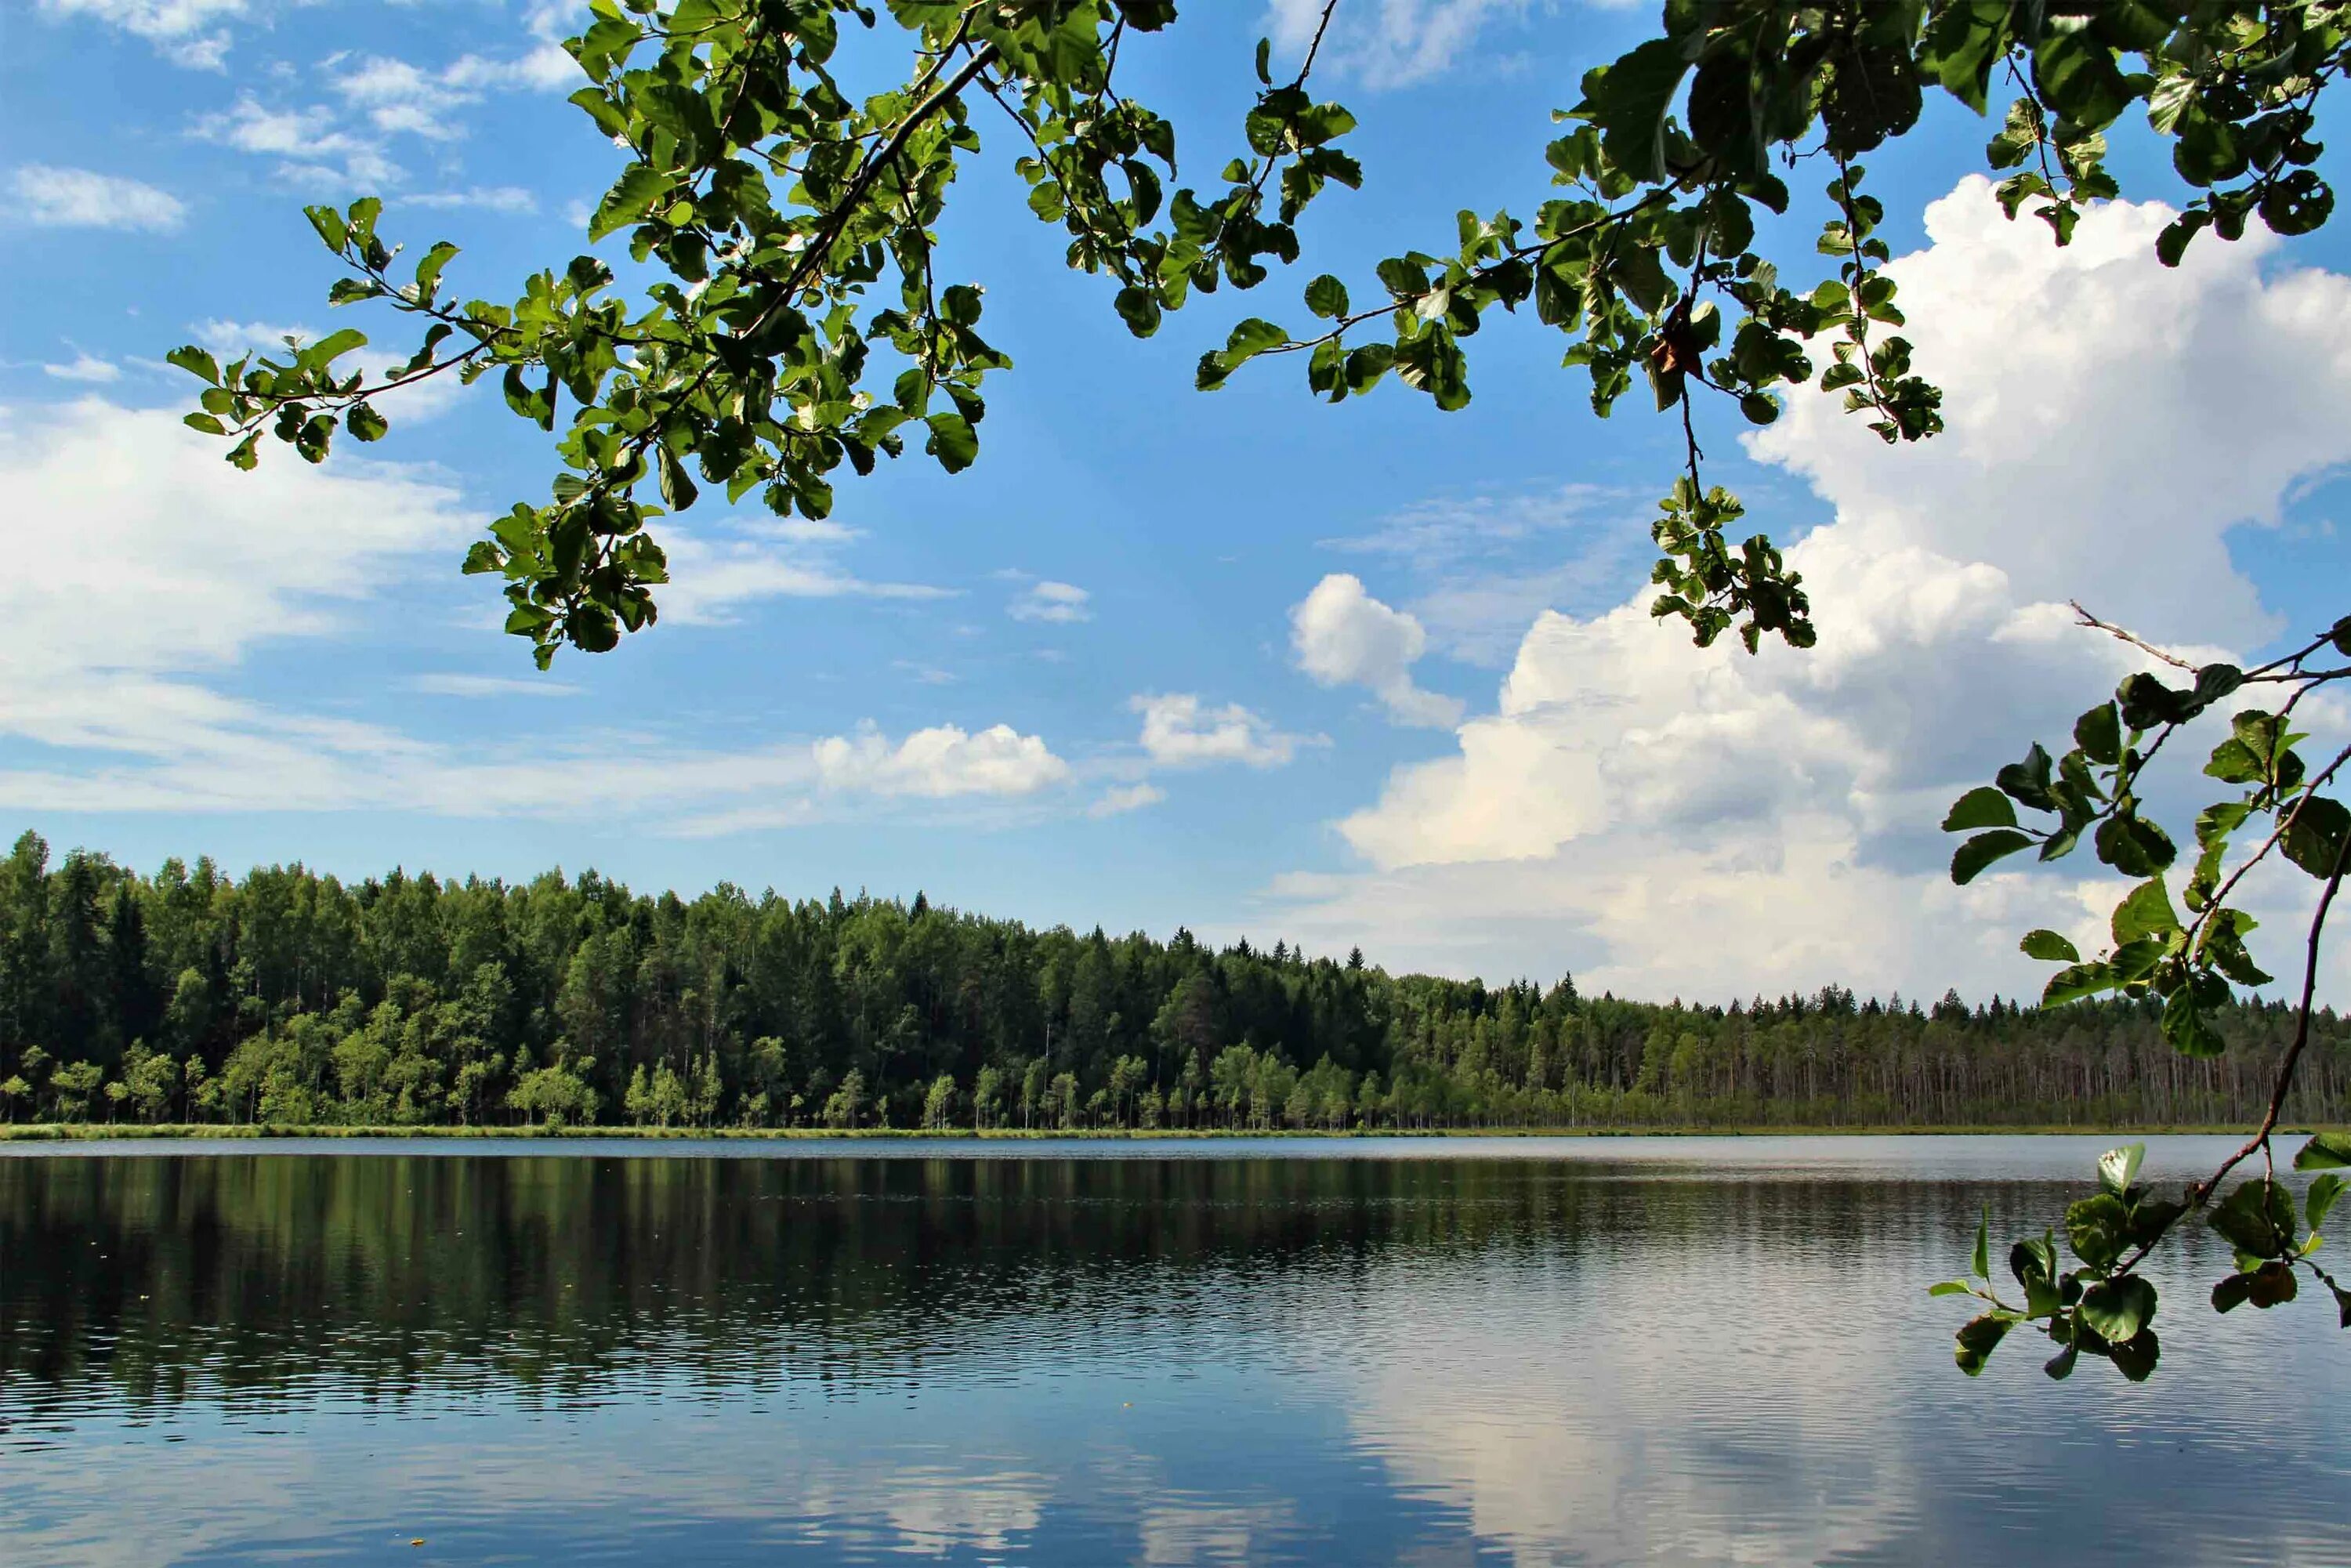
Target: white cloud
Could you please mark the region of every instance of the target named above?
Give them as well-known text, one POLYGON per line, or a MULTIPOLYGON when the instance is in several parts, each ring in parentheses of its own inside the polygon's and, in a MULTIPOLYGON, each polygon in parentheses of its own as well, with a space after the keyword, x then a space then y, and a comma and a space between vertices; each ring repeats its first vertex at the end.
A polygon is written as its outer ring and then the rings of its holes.
POLYGON ((1166 797, 1162 789, 1147 782, 1109 788, 1087 807, 1087 815, 1097 820, 1119 815, 1163 802, 1166 797))
POLYGON ((538 210, 537 198, 529 190, 518 186, 473 187, 465 190, 410 194, 400 199, 406 205, 433 208, 471 208, 517 215, 534 214, 538 210))
POLYGON ((94 357, 84 351, 77 350, 76 359, 63 363, 47 363, 42 367, 46 374, 57 379, 79 383, 95 384, 110 383, 120 379, 121 372, 120 366, 109 361, 94 357))
POLYGON ((210 317, 190 327, 198 343, 224 360, 251 353, 284 355, 287 350, 289 338, 298 344, 313 340, 319 335, 306 326, 237 321, 210 317))
POLYGON ((1302 737, 1277 731, 1259 715, 1238 704, 1212 707, 1194 694, 1143 695, 1131 698, 1130 708, 1144 716, 1139 743, 1154 763, 1176 768, 1237 761, 1257 768, 1286 765, 1294 756, 1302 737))
POLYGON ((39 9, 52 17, 88 17, 149 42, 170 59, 193 68, 221 69, 229 46, 228 34, 218 26, 250 15, 248 0, 39 0, 39 9))
POLYGON ((1431 646, 1468 662, 1507 666, 1523 627, 1543 608, 1588 612, 1611 606, 1647 571, 1646 518, 1655 511, 1651 496, 1624 487, 1573 483, 1523 494, 1476 494, 1420 501, 1395 510, 1365 532, 1318 540, 1326 549, 1387 559, 1413 570, 1420 583, 1408 607, 1426 630, 1431 646))
MULTIPOLYGON (((1529 0, 1368 0, 1362 5, 1342 5, 1332 22, 1317 63, 1332 65, 1375 89, 1405 86, 1437 75, 1451 66, 1489 22, 1520 16, 1528 10, 1529 0)), ((1278 47, 1291 58, 1301 57, 1322 19, 1324 0, 1270 0, 1266 24, 1278 47)))
POLYGON ((1328 575, 1291 611, 1292 644, 1300 668, 1322 685, 1361 685, 1374 691, 1397 723, 1444 727, 1459 720, 1462 705, 1456 699, 1417 687, 1409 668, 1424 653, 1427 638, 1418 620, 1370 596, 1358 577, 1336 573, 1328 575))
MULTIPOLYGON (((363 596, 409 554, 454 547, 477 527, 452 487, 424 474, 344 459, 318 470, 275 451, 249 476, 222 462, 223 444, 184 429, 175 411, 128 411, 92 397, 40 415, 0 411, 0 503, 12 518, 13 570, 0 576, 0 653, 16 673, 10 704, 40 700, 25 687, 33 671, 165 670, 231 663, 266 637, 322 634, 335 627, 339 607, 363 596)), ((94 711, 76 722, 105 724, 94 711)))
POLYGON ((875 728, 861 728, 855 736, 827 737, 812 747, 818 782, 822 789, 879 795, 943 799, 970 795, 1020 796, 1067 780, 1070 769, 1039 736, 1024 736, 1000 723, 972 735, 951 724, 916 731, 894 746, 875 728))
POLYGON ((336 128, 334 112, 322 107, 271 109, 246 91, 229 110, 200 116, 189 131, 193 137, 252 154, 281 158, 279 176, 293 183, 306 185, 390 185, 404 179, 404 172, 389 159, 380 142, 336 128))
POLYGON ((459 674, 416 675, 409 684, 413 689, 424 694, 469 698, 478 698, 514 695, 538 697, 576 695, 582 690, 579 685, 546 677, 519 678, 459 674))
POLYGON ((1064 582, 1042 579, 1030 583, 1008 606, 1007 614, 1018 621, 1054 623, 1074 623, 1092 620, 1092 612, 1088 606, 1091 595, 1087 590, 1064 582))
MULTIPOLYGON (((660 600, 664 622, 715 624, 730 622, 740 605, 768 599, 861 598, 904 601, 927 601, 955 597, 955 591, 925 584, 867 580, 841 570, 823 555, 803 547, 788 533, 776 539, 740 537, 713 538, 671 526, 658 535, 669 560, 670 585, 660 600)), ((831 542, 834 534, 812 535, 819 543, 831 542)), ((754 523, 742 531, 752 532, 761 526, 754 523)))
POLYGON ((436 71, 392 56, 360 56, 332 78, 333 88, 348 105, 385 135, 410 134, 432 141, 454 141, 467 133, 458 115, 493 91, 547 89, 585 82, 577 63, 555 43, 542 42, 517 59, 496 59, 470 53, 436 71))
POLYGON ((1822 632, 1817 650, 1700 651, 1646 614, 1647 593, 1591 619, 1543 612, 1526 633, 1494 713, 1460 727, 1458 755, 1395 770, 1378 800, 1338 824, 1371 872, 1280 880, 1291 928, 1378 944, 1405 962, 1544 972, 1572 958, 1598 988, 1718 997, 1843 983, 1932 995, 1946 986, 2026 990, 2043 975, 2012 947, 2027 925, 2082 929, 2114 885, 2095 864, 1991 876, 1963 891, 1946 883, 1942 808, 2038 737, 2061 740, 2074 716, 2136 664, 2127 648, 2070 625, 2069 594, 2158 638, 2248 647, 2278 630, 2226 549, 2231 527, 2272 522, 2297 482, 2351 458, 2351 430, 2333 416, 2351 394, 2351 279, 2310 270, 2264 274, 2265 239, 2207 247, 2173 271, 2152 259, 2162 208, 2111 204, 2085 217, 2071 248, 2055 250, 2041 226, 2002 219, 1984 181, 1971 178, 1927 211, 1929 248, 1895 264, 1922 372, 1945 388, 1949 433, 1921 446, 1890 450, 1823 397, 1802 397, 1751 450, 1809 478, 1835 517, 1792 547, 1822 632))
MULTIPOLYGON (((432 471, 343 457, 318 469, 274 451, 248 476, 221 462, 221 444, 187 431, 171 411, 134 411, 90 398, 37 413, 0 410, 0 509, 12 518, 13 570, 0 580, 0 808, 31 810, 409 810, 461 816, 579 816, 625 809, 683 831, 815 817, 874 801, 1013 799, 1066 782, 1070 769, 1040 738, 999 725, 972 733, 943 725, 893 740, 868 726, 847 737, 776 740, 731 750, 697 748, 655 735, 556 731, 488 747, 444 745, 374 722, 292 711, 215 687, 266 642, 349 637, 380 587, 438 568, 479 525, 477 511, 432 471), (575 763, 563 791, 547 789, 548 767, 575 763)), ((411 689, 465 697, 562 690, 544 681, 426 673, 403 681, 411 689)))
POLYGON ((23 221, 43 227, 93 227, 163 232, 176 231, 185 218, 186 207, 177 197, 137 180, 72 168, 28 164, 15 171, 9 182, 16 214, 23 221))
POLYGON ((455 87, 546 90, 583 86, 587 80, 577 61, 557 43, 547 40, 514 59, 499 60, 471 54, 462 57, 444 72, 444 80, 455 87))

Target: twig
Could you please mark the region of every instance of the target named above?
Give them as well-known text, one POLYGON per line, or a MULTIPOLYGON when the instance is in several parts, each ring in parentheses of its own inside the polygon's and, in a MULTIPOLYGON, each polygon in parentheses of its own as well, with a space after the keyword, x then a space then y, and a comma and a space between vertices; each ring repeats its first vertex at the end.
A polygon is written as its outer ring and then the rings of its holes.
POLYGON ((2136 647, 2164 663, 2179 669, 2194 673, 2199 667, 2187 660, 2151 644, 2125 628, 2101 619, 2091 612, 2077 600, 2069 600, 2068 604, 2077 616, 2077 625, 2102 632, 2117 640, 2136 647))

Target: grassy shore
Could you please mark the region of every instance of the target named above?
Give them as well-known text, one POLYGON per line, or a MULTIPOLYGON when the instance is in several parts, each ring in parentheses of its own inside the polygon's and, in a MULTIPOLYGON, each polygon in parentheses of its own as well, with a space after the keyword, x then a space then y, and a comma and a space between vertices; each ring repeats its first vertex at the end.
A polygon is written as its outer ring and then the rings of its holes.
MULTIPOLYGON (((1275 1138, 1340 1141, 1367 1137, 1459 1138, 1573 1137, 1583 1138, 1939 1135, 1970 1134, 2135 1136, 2162 1134, 2242 1134, 2247 1129, 2233 1125, 2197 1124, 2127 1126, 2042 1125, 1676 1125, 1426 1129, 1362 1131, 1182 1129, 1166 1130, 882 1129, 713 1129, 621 1126, 544 1127, 298 1125, 294 1124, 0 1124, 0 1143, 211 1139, 240 1140, 380 1138, 424 1140, 537 1139, 712 1140, 778 1143, 844 1139, 909 1142, 977 1138, 1009 1142, 1061 1140, 1140 1142, 1205 1139, 1275 1138)), ((2312 1130, 2281 1129, 2282 1137, 2312 1130)))

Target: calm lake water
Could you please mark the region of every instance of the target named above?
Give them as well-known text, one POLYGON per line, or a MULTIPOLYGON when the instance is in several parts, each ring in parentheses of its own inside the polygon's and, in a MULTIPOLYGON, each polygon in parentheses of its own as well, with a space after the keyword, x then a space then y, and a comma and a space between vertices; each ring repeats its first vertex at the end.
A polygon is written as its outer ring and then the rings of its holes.
MULTIPOLYGON (((1953 1370, 1949 1336, 1965 1312, 1923 1288, 1959 1270, 1983 1203, 1998 1234, 2054 1220, 2107 1139, 1754 1138, 1018 1145, 371 1144, 0 1146, 0 1562, 11 1564, 350 1563, 2351 1563, 2351 1341, 2317 1301, 2219 1320, 2180 1272, 2163 1274, 2165 1366, 2142 1387, 2090 1361, 2064 1385, 2042 1377, 2043 1341, 2013 1340, 1979 1382, 1953 1370)), ((2149 1170, 2169 1181, 2210 1168, 2222 1143, 2151 1139, 2149 1170)), ((2228 1264, 2200 1232, 2183 1259, 2206 1283, 2228 1264)))

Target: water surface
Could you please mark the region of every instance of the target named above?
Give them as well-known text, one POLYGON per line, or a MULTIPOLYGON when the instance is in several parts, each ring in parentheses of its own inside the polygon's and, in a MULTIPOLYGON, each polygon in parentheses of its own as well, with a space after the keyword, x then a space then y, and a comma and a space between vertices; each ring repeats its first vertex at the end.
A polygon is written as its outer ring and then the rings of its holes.
MULTIPOLYGON (((2012 1231, 2056 1218, 2104 1139, 1828 1138, 1027 1144, 464 1143, 0 1145, 0 1561, 15 1563, 648 1561, 713 1563, 2314 1563, 2351 1562, 2351 1464, 2338 1433, 2351 1385, 2351 1341, 2316 1302, 2218 1320, 2198 1287, 2228 1265, 2200 1235, 2163 1282, 2165 1366, 2141 1387, 2095 1364, 2051 1385, 2039 1342, 2014 1341, 1978 1382, 1951 1369, 1949 1333, 1964 1312, 1922 1288, 1958 1270, 1982 1205, 2012 1231)), ((2210 1168, 2221 1140, 2152 1139, 2148 1168, 2168 1181, 2210 1168)))

